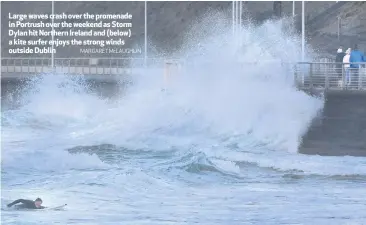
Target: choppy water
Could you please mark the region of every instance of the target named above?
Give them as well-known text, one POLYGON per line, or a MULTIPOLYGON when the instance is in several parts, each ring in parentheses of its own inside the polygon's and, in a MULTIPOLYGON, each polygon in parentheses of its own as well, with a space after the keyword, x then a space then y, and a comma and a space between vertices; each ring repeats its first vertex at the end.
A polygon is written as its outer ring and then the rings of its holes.
POLYGON ((326 157, 302 155, 297 153, 298 146, 311 121, 323 106, 323 100, 314 98, 296 90, 292 85, 291 70, 272 60, 295 61, 299 59, 298 39, 282 32, 280 23, 270 22, 262 26, 245 29, 241 37, 244 44, 243 51, 238 53, 241 60, 261 60, 259 64, 242 67, 232 63, 239 56, 233 54, 233 43, 223 36, 202 40, 205 55, 190 53, 189 61, 196 62, 196 66, 187 66, 181 76, 172 77, 168 85, 163 83, 162 75, 148 70, 144 75, 134 77, 134 85, 126 89, 124 94, 113 99, 106 99, 90 92, 85 82, 61 75, 57 76, 46 75, 32 82, 17 101, 3 97, 2 128, 2 224, 241 224, 366 224, 365 203, 366 159, 359 157, 326 157), (18 198, 34 199, 41 196, 45 206, 69 205, 62 211, 19 211, 8 208, 4 205, 18 198), (204 61, 211 61, 208 67, 204 61))

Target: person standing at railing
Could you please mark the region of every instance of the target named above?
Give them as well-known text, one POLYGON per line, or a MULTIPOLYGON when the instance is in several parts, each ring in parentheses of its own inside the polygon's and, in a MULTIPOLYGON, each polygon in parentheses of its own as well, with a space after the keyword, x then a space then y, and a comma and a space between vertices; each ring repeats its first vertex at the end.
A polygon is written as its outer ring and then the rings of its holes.
POLYGON ((346 50, 346 54, 343 58, 343 61, 346 78, 345 81, 347 86, 351 84, 350 66, 350 58, 351 48, 349 48, 346 50))
POLYGON ((342 79, 342 74, 343 66, 342 68, 343 59, 345 55, 345 54, 342 49, 342 47, 340 47, 337 51, 336 60, 335 58, 336 66, 336 72, 338 76, 338 78, 342 79))
POLYGON ((364 55, 358 48, 357 44, 355 44, 353 50, 351 51, 350 58, 350 66, 351 72, 353 79, 351 80, 355 80, 357 83, 359 79, 359 72, 361 67, 362 67, 360 63, 362 62, 366 62, 366 59, 364 55))

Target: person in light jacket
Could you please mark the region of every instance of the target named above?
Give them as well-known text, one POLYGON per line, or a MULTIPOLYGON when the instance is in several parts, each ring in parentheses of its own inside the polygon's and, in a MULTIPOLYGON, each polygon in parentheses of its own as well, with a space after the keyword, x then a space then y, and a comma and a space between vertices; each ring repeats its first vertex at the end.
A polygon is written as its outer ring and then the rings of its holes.
POLYGON ((349 48, 346 50, 346 54, 343 58, 343 62, 345 71, 346 79, 345 81, 347 86, 351 84, 351 80, 350 67, 350 58, 351 48, 349 48))
POLYGON ((342 78, 342 72, 343 68, 342 65, 343 59, 345 55, 345 54, 342 49, 342 47, 340 47, 337 51, 336 60, 335 58, 336 64, 336 72, 338 76, 338 78, 342 78))

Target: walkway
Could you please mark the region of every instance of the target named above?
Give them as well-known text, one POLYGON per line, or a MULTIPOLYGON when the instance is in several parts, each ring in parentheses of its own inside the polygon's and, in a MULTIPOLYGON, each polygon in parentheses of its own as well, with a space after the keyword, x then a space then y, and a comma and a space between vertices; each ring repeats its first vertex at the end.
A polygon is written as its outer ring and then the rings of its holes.
MULTIPOLYGON (((353 82, 348 86, 344 85, 346 78, 346 74, 344 70, 336 71, 336 63, 324 61, 326 62, 306 62, 294 64, 283 63, 283 65, 289 68, 294 74, 294 82, 299 89, 318 92, 329 91, 366 91, 366 68, 360 69, 358 77, 352 77, 353 82)), ((56 73, 65 74, 88 75, 91 79, 104 80, 115 80, 125 75, 142 74, 144 69, 144 59, 142 58, 88 58, 57 58, 55 61, 55 69, 56 73)), ((51 59, 29 58, 21 58, 15 59, 3 58, 1 67, 2 79, 17 79, 39 74, 52 72, 51 59)), ((170 67, 180 65, 180 62, 175 59, 149 58, 146 63, 150 71, 152 70, 159 74, 169 75, 169 73, 173 73, 170 67)), ((365 62, 362 66, 366 67, 365 62)))

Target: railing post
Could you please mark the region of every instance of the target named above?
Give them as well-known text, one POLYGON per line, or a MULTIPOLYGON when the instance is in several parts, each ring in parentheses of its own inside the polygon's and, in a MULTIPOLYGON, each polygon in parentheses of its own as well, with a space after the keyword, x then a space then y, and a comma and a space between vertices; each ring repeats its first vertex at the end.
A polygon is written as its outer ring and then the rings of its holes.
POLYGON ((361 90, 362 88, 362 75, 363 69, 362 71, 363 67, 362 69, 361 65, 359 65, 358 72, 357 71, 358 77, 358 90, 361 90))
POLYGON ((342 90, 345 90, 346 85, 346 81, 345 72, 344 65, 342 62, 341 66, 342 64, 342 69, 341 67, 342 73, 342 90))
POLYGON ((313 88, 313 63, 310 63, 309 68, 310 72, 309 73, 309 85, 312 90, 313 88))
POLYGON ((361 89, 364 89, 364 82, 366 75, 366 65, 364 62, 361 72, 361 78, 362 76, 361 81, 361 89))
POLYGON ((293 65, 293 69, 294 75, 293 80, 296 87, 298 87, 298 83, 297 70, 296 72, 297 68, 297 64, 296 63, 293 65))
POLYGON ((303 66, 301 71, 302 81, 301 82, 303 87, 305 87, 305 78, 304 69, 303 66))
POLYGON ((119 67, 119 59, 115 60, 117 61, 116 68, 117 66, 116 70, 117 68, 117 73, 118 75, 120 70, 119 67))
POLYGON ((325 89, 326 91, 329 87, 329 79, 328 72, 329 66, 327 66, 325 70, 325 89))

